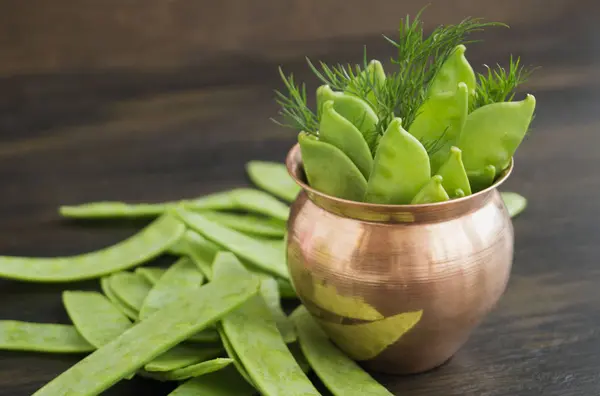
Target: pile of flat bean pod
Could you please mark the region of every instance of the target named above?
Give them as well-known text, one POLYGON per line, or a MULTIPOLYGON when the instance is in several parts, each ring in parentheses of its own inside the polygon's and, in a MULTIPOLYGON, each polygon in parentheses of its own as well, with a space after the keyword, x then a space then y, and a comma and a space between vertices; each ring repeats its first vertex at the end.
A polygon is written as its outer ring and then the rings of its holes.
MULTIPOLYGON (((311 369, 334 395, 391 395, 388 391, 331 343, 301 304, 289 317, 281 307, 281 298, 296 298, 287 270, 284 255, 284 239, 289 208, 283 201, 293 202, 299 191, 282 164, 252 160, 246 167, 251 180, 264 191, 246 188, 217 193, 195 199, 157 204, 129 204, 117 202, 101 202, 59 208, 63 216, 74 218, 157 217, 147 227, 123 242, 107 248, 78 256, 53 258, 0 257, 0 277, 28 282, 69 282, 97 278, 101 292, 70 290, 63 291, 63 304, 73 325, 0 321, 0 349, 54 353, 87 353, 86 357, 36 392, 35 396, 97 395, 117 382, 137 375, 161 381, 174 381, 179 384, 170 396, 210 395, 319 395, 318 391, 306 375, 311 369), (145 265, 159 255, 174 255, 174 263, 167 268, 145 265)), ((516 209, 524 209, 524 199, 510 192, 516 209)))
MULTIPOLYGON (((397 117, 390 121, 382 135, 374 132, 380 121, 373 104, 350 92, 334 92, 328 84, 317 88, 318 130, 311 132, 301 130, 298 136, 306 178, 310 186, 321 192, 340 198, 371 203, 400 205, 433 203, 463 197, 491 186, 497 178, 510 164, 512 157, 528 131, 535 109, 536 99, 531 95, 520 101, 503 101, 484 105, 474 109, 471 105, 478 87, 476 76, 465 56, 465 45, 459 45, 445 62, 428 87, 425 101, 421 105, 413 122, 403 127, 403 120, 397 117), (425 142, 434 142, 435 149, 427 148, 425 142)), ((371 93, 388 78, 380 62, 374 60, 365 69, 373 80, 371 93)))

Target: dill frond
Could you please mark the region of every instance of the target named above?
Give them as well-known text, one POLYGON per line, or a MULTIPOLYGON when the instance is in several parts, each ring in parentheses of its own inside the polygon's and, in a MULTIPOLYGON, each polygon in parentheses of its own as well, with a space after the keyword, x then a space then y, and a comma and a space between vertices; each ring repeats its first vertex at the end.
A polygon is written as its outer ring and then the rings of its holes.
MULTIPOLYGON (((369 66, 366 49, 363 56, 362 64, 339 64, 329 65, 321 61, 316 66, 308 57, 306 60, 313 74, 323 83, 329 85, 333 90, 346 92, 363 100, 373 108, 379 119, 376 129, 374 140, 383 135, 391 121, 396 117, 401 117, 404 129, 408 129, 417 116, 419 110, 426 99, 428 88, 439 70, 458 45, 471 43, 476 40, 466 41, 468 35, 492 26, 507 26, 497 22, 484 22, 477 18, 467 18, 455 25, 439 25, 429 36, 425 36, 421 18, 424 8, 411 20, 409 16, 400 21, 399 36, 397 40, 382 36, 397 49, 397 55, 391 59, 397 70, 387 73, 383 82, 378 81, 377 75, 369 66)), ((304 84, 296 85, 292 76, 286 77, 280 69, 280 73, 288 91, 288 96, 277 91, 277 101, 281 107, 280 113, 286 121, 283 125, 317 135, 320 114, 314 112, 306 106, 306 94, 304 84)), ((438 142, 428 142, 432 152, 439 147, 438 142)))
POLYGON ((487 70, 487 74, 478 73, 478 83, 476 87, 475 96, 470 106, 471 111, 488 104, 514 100, 516 88, 521 84, 527 81, 534 69, 526 69, 520 62, 520 58, 514 59, 511 54, 510 62, 507 70, 498 64, 496 68, 492 69, 486 65, 487 70))
POLYGON ((286 76, 280 66, 279 72, 282 79, 287 90, 287 95, 275 89, 276 101, 281 107, 279 114, 284 121, 272 120, 279 125, 308 133, 316 136, 318 132, 318 120, 316 114, 308 107, 307 102, 306 87, 304 83, 297 85, 294 80, 293 74, 286 76))
POLYGON ((457 45, 473 43, 478 40, 465 40, 468 35, 482 30, 487 27, 507 25, 494 22, 483 22, 478 18, 467 18, 455 25, 443 25, 436 27, 430 35, 425 37, 421 19, 422 9, 411 22, 409 17, 401 21, 399 31, 399 37, 397 41, 385 36, 383 37, 398 49, 398 56, 391 61, 398 65, 399 69, 386 80, 387 84, 384 90, 384 101, 391 112, 390 116, 402 117, 405 130, 409 128, 416 117, 419 109, 425 100, 428 88, 439 70, 453 52, 457 45))

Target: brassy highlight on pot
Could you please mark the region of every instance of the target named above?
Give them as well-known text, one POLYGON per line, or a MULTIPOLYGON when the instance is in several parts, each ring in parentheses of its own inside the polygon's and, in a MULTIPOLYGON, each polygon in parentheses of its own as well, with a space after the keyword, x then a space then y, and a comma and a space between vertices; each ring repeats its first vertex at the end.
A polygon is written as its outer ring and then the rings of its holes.
POLYGON ((467 46, 477 42, 469 38, 470 34, 488 28, 507 27, 503 24, 470 17, 455 25, 440 26, 428 35, 424 34, 420 11, 413 20, 408 16, 401 21, 397 39, 384 36, 396 53, 391 59, 392 69, 385 70, 380 61, 368 58, 365 47, 362 64, 316 64, 307 58, 308 65, 322 85, 316 90, 316 108, 310 108, 307 103, 306 85, 280 70, 286 90, 276 92, 276 100, 281 108, 276 123, 297 131, 304 169, 308 184, 320 192, 343 199, 368 203, 398 205, 435 203, 467 196, 491 186, 502 172, 510 166, 514 154, 527 133, 534 115, 536 101, 533 95, 516 98, 516 88, 527 80, 533 70, 523 66, 519 58, 510 57, 508 66, 488 67, 485 73, 475 73, 466 56, 467 46))

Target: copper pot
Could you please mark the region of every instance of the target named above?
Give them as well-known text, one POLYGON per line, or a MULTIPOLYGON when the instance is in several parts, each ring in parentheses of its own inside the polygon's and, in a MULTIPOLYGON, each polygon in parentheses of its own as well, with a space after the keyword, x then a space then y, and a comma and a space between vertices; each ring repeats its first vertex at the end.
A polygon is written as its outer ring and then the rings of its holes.
POLYGON ((376 205, 342 200, 319 192, 306 185, 299 146, 295 145, 287 157, 287 169, 303 190, 292 206, 288 226, 287 249, 288 267, 299 298, 335 343, 351 357, 373 371, 402 374, 422 372, 443 364, 466 342, 471 332, 494 306, 504 292, 512 265, 514 236, 511 220, 496 188, 509 176, 513 163, 492 187, 467 197, 441 203, 421 205, 376 205))

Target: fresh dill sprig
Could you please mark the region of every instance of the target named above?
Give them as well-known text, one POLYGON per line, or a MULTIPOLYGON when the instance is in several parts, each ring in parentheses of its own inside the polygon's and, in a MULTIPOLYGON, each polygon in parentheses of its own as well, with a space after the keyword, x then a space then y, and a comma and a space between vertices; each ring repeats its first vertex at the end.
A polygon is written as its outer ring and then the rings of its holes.
MULTIPOLYGON (((320 71, 307 56, 306 60, 311 70, 320 81, 328 85, 334 90, 346 92, 364 99, 368 99, 369 93, 373 91, 375 83, 375 75, 368 70, 368 60, 365 46, 362 64, 344 64, 338 63, 332 67, 321 61, 319 63, 320 71)), ((372 107, 376 105, 375 103, 369 103, 372 107)))
POLYGON ((474 100, 471 102, 470 111, 471 111, 488 104, 508 101, 512 101, 515 95, 516 88, 521 84, 527 81, 534 69, 526 69, 520 62, 520 58, 514 59, 511 54, 510 62, 507 70, 498 64, 495 70, 486 65, 487 70, 487 74, 478 73, 477 79, 478 83, 476 87, 474 100))
POLYGON ((397 57, 391 61, 398 65, 399 69, 388 78, 382 93, 381 98, 389 112, 386 118, 401 117, 405 129, 409 128, 416 117, 419 109, 427 97, 428 88, 442 66, 459 44, 469 44, 477 40, 464 40, 468 35, 482 30, 487 27, 507 25, 494 22, 483 22, 478 18, 467 18, 455 25, 443 25, 436 27, 428 37, 424 36, 423 24, 420 18, 423 11, 422 9, 411 22, 409 17, 401 21, 399 31, 399 37, 397 41, 385 36, 386 40, 396 47, 398 51, 397 57))
MULTIPOLYGON (((379 81, 375 71, 369 65, 365 47, 362 64, 341 64, 329 65, 324 62, 319 62, 319 68, 307 58, 310 69, 320 81, 337 91, 342 91, 361 98, 375 110, 379 118, 375 133, 379 136, 383 135, 389 124, 396 117, 400 117, 404 128, 408 129, 418 114, 419 109, 426 99, 429 86, 444 63, 459 44, 467 44, 475 41, 464 41, 468 35, 491 26, 507 26, 500 23, 484 22, 476 18, 467 18, 456 25, 438 26, 429 36, 425 36, 421 19, 422 9, 412 21, 409 16, 401 20, 398 40, 383 37, 397 49, 397 55, 391 62, 397 66, 397 70, 387 73, 384 81, 379 81)), ((296 85, 291 74, 288 78, 279 70, 288 91, 288 96, 277 91, 277 101, 281 107, 280 113, 287 122, 278 124, 317 135, 320 115, 307 108, 305 88, 304 84, 296 85)), ((439 146, 436 142, 424 142, 425 146, 430 146, 432 150, 439 146)))
POLYGON ((316 114, 308 107, 307 102, 306 87, 304 83, 297 85, 294 80, 293 74, 286 76, 280 66, 279 70, 280 75, 288 92, 288 96, 275 89, 276 101, 281 107, 279 114, 283 118, 283 122, 273 119, 274 122, 282 126, 292 128, 298 131, 303 131, 310 134, 318 135, 318 120, 316 114))

